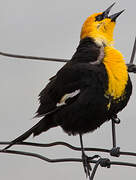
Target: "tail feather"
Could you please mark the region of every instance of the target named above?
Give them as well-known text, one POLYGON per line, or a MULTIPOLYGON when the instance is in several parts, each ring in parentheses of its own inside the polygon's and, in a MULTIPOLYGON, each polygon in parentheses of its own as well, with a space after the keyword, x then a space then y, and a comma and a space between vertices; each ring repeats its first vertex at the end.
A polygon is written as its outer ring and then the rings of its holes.
POLYGON ((49 113, 44 114, 44 118, 43 118, 35 125, 24 133, 12 141, 11 141, 9 145, 5 147, 2 151, 5 151, 6 150, 15 144, 23 141, 26 139, 32 134, 35 136, 36 136, 43 132, 44 131, 46 131, 51 128, 60 125, 57 121, 56 123, 56 120, 54 120, 53 116, 50 115, 52 115, 60 109, 62 108, 60 107, 58 107, 54 109, 53 110, 48 112, 49 113))
POLYGON ((9 145, 5 147, 2 151, 5 151, 6 150, 15 144, 23 141, 26 139, 32 134, 35 136, 36 136, 43 132, 44 131, 46 131, 51 128, 57 126, 57 124, 53 121, 51 120, 53 119, 47 119, 49 118, 45 117, 42 119, 35 125, 24 133, 12 141, 11 141, 9 145))
POLYGON ((8 149, 9 148, 13 145, 17 143, 21 142, 28 138, 34 131, 37 126, 38 126, 40 122, 39 122, 27 131, 12 141, 11 141, 9 145, 4 148, 3 151, 8 149))

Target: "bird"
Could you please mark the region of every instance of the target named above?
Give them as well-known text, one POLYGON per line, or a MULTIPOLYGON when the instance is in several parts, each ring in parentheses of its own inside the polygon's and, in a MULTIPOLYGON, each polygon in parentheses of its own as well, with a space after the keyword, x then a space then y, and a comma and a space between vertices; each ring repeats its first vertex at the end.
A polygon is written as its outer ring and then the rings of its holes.
POLYGON ((49 79, 49 82, 39 94, 39 106, 35 117, 39 117, 42 119, 37 124, 20 136, 11 142, 4 150, 6 150, 13 145, 26 139, 32 134, 36 136, 52 128, 59 126, 63 129, 63 131, 69 135, 79 135, 82 153, 82 158, 85 174, 90 177, 91 166, 88 162, 88 158, 96 158, 97 156, 88 157, 85 153, 83 145, 82 135, 86 133, 92 132, 100 127, 104 123, 113 118, 117 118, 118 113, 126 107, 132 93, 132 84, 127 69, 124 58, 120 51, 115 48, 113 36, 117 18, 124 12, 124 10, 109 16, 111 10, 115 3, 114 3, 104 11, 92 14, 85 21, 81 29, 80 39, 79 44, 75 52, 70 61, 67 62, 54 76, 49 79))

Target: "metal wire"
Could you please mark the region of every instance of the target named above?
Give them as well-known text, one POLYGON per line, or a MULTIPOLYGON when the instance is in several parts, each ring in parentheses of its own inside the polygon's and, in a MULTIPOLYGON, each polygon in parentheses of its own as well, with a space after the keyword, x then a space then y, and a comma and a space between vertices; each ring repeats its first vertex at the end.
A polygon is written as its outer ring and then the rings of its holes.
POLYGON ((66 62, 70 61, 67 59, 53 58, 41 57, 33 56, 29 56, 14 54, 9 53, 1 52, 0 53, 1 56, 5 56, 13 58, 30 59, 28 60, 32 59, 30 60, 39 60, 46 61, 61 62, 66 62))
MULTIPOLYGON (((0 153, 5 153, 21 155, 38 158, 38 159, 43 160, 50 163, 68 162, 82 162, 82 159, 78 158, 69 158, 55 159, 51 159, 36 153, 22 151, 8 150, 2 151, 4 150, 0 150, 0 153)), ((101 158, 97 160, 88 160, 89 163, 94 163, 95 165, 92 171, 91 175, 90 180, 93 180, 99 165, 102 167, 105 167, 110 168, 112 164, 113 165, 124 166, 132 167, 136 167, 136 164, 134 163, 125 162, 117 161, 110 161, 110 159, 105 158, 101 158)), ((81 151, 81 148, 73 146, 67 143, 63 142, 55 142, 48 144, 35 143, 27 142, 21 142, 23 143, 18 143, 18 145, 34 146, 39 147, 49 147, 58 145, 62 145, 67 147, 73 150, 80 151, 81 151)), ((84 150, 89 151, 93 151, 106 152, 110 153, 112 151, 107 149, 93 148, 84 148, 84 150)), ((120 155, 123 155, 136 156, 136 153, 128 152, 120 152, 120 155)), ((0 142, 1 145, 9 144, 11 142, 0 142)))
MULTIPOLYGON (((66 162, 82 162, 82 159, 78 158, 69 158, 55 159, 51 159, 36 153, 22 151, 8 150, 2 151, 4 150, 0 150, 0 153, 4 153, 15 154, 21 155, 38 158, 38 159, 43 160, 47 162, 53 163, 66 162)), ((105 158, 101 158, 96 161, 97 160, 88 160, 89 163, 94 163, 95 165, 92 171, 91 175, 90 180, 93 180, 99 165, 102 167, 105 167, 110 168, 112 164, 113 165, 124 166, 132 167, 136 167, 136 164, 134 163, 125 162, 117 161, 110 161, 110 159, 105 158)), ((21 142, 23 143, 18 143, 18 145, 36 146, 37 147, 49 147, 58 145, 62 145, 67 147, 73 150, 80 151, 81 151, 81 148, 75 147, 67 143, 63 142, 56 142, 48 144, 35 143, 25 142, 21 142)), ((96 148, 83 148, 87 151, 93 151, 106 152, 110 153, 111 151, 111 150, 96 148)), ((120 152, 120 155, 123 155, 136 156, 136 153, 126 152, 120 152)), ((0 142, 1 145, 9 144, 11 142, 0 142)))
MULTIPOLYGON (((39 60, 46 61, 61 62, 67 62, 71 59, 67 59, 55 58, 42 57, 34 56, 28 55, 30 56, 26 55, 21 55, 9 53, 4 52, 0 52, 0 53, 1 56, 5 56, 13 58, 30 59, 28 60, 32 59, 30 60, 39 60)), ((132 52, 130 60, 130 63, 126 65, 133 64, 134 58, 135 58, 136 48, 136 36, 135 39, 132 52)))
MULTIPOLYGON (((54 159, 50 159, 37 153, 34 153, 22 151, 10 150, 6 150, 4 151, 0 150, 0 153, 5 153, 14 154, 23 155, 27 156, 34 157, 38 158, 47 162, 53 163, 64 162, 82 162, 82 159, 78 158, 70 158, 54 159)), ((123 162, 117 161, 110 161, 110 164, 108 165, 121 165, 125 166, 136 167, 136 164, 134 163, 123 162)), ((96 161, 98 160, 87 160, 91 163, 96 163, 100 160, 96 161)))
POLYGON ((116 147, 116 134, 115 123, 112 119, 112 132, 113 144, 113 148, 116 147))
MULTIPOLYGON (((45 61, 58 62, 67 62, 71 60, 69 59, 53 58, 43 57, 34 56, 22 55, 14 54, 10 53, 0 52, 0 55, 3 56, 14 58, 22 59, 35 60, 45 61)), ((136 39, 135 37, 135 41, 131 57, 130 63, 125 65, 127 65, 128 72, 131 73, 136 73, 136 65, 133 64, 134 58, 135 58, 136 46, 136 39)))
POLYGON ((130 64, 134 64, 133 63, 135 57, 136 49, 136 36, 135 39, 132 52, 130 60, 130 64))
MULTIPOLYGON (((70 149, 77 151, 81 151, 81 148, 79 147, 77 147, 65 142, 63 142, 57 141, 59 142, 55 142, 46 144, 39 143, 25 142, 16 143, 15 145, 23 145, 27 146, 42 147, 47 147, 60 146, 64 146, 70 149)), ((98 152, 109 153, 110 155, 111 149, 97 148, 91 148, 85 147, 84 150, 87 151, 98 152)), ((132 152, 127 152, 121 151, 120 152, 119 151, 120 155, 136 156, 136 153, 132 152)), ((7 145, 11 143, 6 141, 4 141, 2 142, 1 140, 0 145, 7 145)))

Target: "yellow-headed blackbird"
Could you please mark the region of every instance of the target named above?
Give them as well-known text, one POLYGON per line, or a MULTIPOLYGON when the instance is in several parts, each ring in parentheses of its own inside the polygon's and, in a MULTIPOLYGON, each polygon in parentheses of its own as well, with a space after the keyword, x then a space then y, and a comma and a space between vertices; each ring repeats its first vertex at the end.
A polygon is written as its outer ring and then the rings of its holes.
MULTIPOLYGON (((99 127, 105 122, 109 120, 113 117, 116 117, 118 112, 122 110, 127 104, 132 92, 132 86, 124 59, 122 55, 118 50, 114 48, 113 42, 113 33, 117 18, 123 11, 110 16, 109 13, 114 3, 108 9, 103 12, 93 14, 87 18, 82 27, 79 45, 75 53, 69 62, 64 65, 50 81, 47 85, 41 92, 39 96, 40 105, 37 111, 37 117, 43 117, 36 125, 19 137, 12 141, 10 145, 5 148, 6 149, 16 143, 24 140, 32 134, 35 136, 49 129, 60 125, 66 133, 74 135, 79 134, 80 136, 81 146, 83 146, 82 141, 82 134, 93 131, 99 127)), ((89 166, 84 163, 86 173, 88 173, 89 166)), ((85 154, 82 150, 83 160, 85 160, 85 154)))

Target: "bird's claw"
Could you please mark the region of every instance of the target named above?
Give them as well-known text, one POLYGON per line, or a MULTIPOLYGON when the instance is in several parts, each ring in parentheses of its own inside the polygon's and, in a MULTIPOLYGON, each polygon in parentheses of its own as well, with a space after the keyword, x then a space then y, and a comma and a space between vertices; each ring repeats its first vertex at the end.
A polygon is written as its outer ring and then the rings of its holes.
POLYGON ((129 72, 131 72, 136 73, 136 65, 134 64, 130 64, 132 63, 128 64, 127 63, 128 71, 129 72))
POLYGON ((90 176, 90 172, 92 169, 90 164, 88 160, 89 160, 89 158, 86 154, 82 154, 82 158, 84 170, 85 171, 86 177, 90 176))
POLYGON ((119 116, 115 115, 110 119, 112 119, 114 123, 118 124, 122 121, 117 117, 119 116))
POLYGON ((94 159, 95 158, 99 158, 100 156, 99 155, 95 155, 91 157, 89 157, 84 153, 83 152, 82 157, 83 165, 86 176, 86 177, 90 177, 90 171, 92 171, 92 168, 90 164, 90 160, 94 159))

